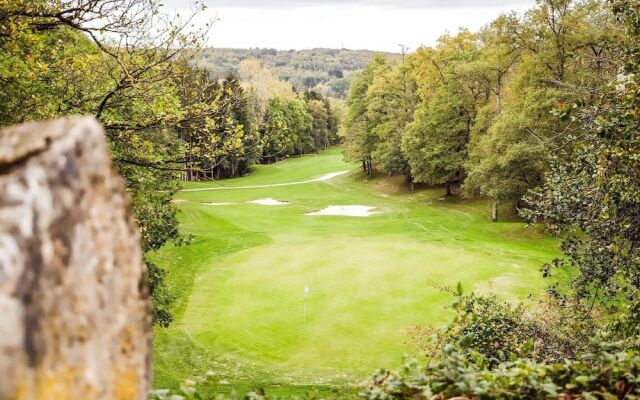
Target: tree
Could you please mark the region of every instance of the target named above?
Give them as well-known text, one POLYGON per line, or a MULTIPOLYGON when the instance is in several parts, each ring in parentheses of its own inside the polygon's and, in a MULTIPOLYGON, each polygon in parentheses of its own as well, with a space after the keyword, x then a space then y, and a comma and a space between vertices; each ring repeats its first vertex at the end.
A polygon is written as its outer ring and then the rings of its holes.
POLYGON ((325 109, 327 110, 328 116, 327 126, 329 143, 332 145, 335 145, 339 143, 341 139, 338 134, 342 116, 343 110, 343 102, 340 100, 331 101, 326 98, 323 101, 325 109))
POLYGON ((314 121, 313 116, 309 113, 306 105, 304 101, 300 99, 293 99, 285 102, 283 108, 286 125, 286 134, 293 146, 287 155, 296 155, 310 153, 316 150, 312 133, 314 121))
POLYGON ((371 133, 375 140, 371 154, 371 158, 377 167, 391 176, 396 173, 401 172, 409 179, 410 173, 406 159, 401 149, 402 137, 406 125, 412 121, 417 100, 415 80, 411 74, 411 64, 392 65, 387 71, 379 72, 368 89, 366 100, 368 105, 367 110, 367 117, 369 121, 371 133))
POLYGON ((604 78, 613 75, 610 58, 616 51, 610 36, 605 40, 607 30, 611 31, 612 18, 604 16, 603 5, 594 1, 584 2, 543 0, 521 20, 511 17, 497 21, 484 34, 489 65, 510 65, 510 58, 517 56, 517 62, 502 75, 499 68, 495 70, 502 78, 488 81, 496 99, 495 105, 484 107, 482 125, 473 126, 470 148, 470 160, 467 166, 469 174, 464 186, 467 196, 485 195, 494 199, 493 220, 497 221, 497 205, 501 203, 518 206, 523 195, 530 189, 540 184, 548 166, 550 153, 566 145, 571 137, 580 137, 582 128, 568 119, 558 119, 552 114, 558 106, 567 107, 574 103, 592 101, 604 78), (515 42, 516 46, 511 53, 505 45, 508 41, 515 42))
POLYGON ((432 97, 428 103, 424 104, 417 110, 415 120, 408 128, 402 140, 402 150, 408 160, 414 182, 422 182, 434 185, 446 185, 446 195, 451 195, 451 189, 453 184, 461 182, 464 176, 464 166, 467 159, 467 148, 469 137, 470 120, 465 108, 464 100, 455 84, 441 86, 432 97))
POLYGON ((376 135, 371 131, 372 124, 367 113, 367 95, 369 88, 372 84, 375 76, 380 73, 389 69, 387 61, 383 56, 377 55, 354 80, 350 88, 347 101, 348 111, 342 127, 343 136, 345 137, 345 147, 344 152, 346 160, 355 161, 361 161, 364 169, 367 174, 371 176, 373 172, 372 157, 376 142, 376 135))
POLYGON ((543 188, 531 192, 526 199, 534 208, 522 212, 532 221, 543 220, 552 232, 563 235, 562 250, 565 256, 544 267, 545 274, 550 274, 553 267, 566 266, 577 272, 568 289, 552 288, 554 294, 564 301, 571 299, 587 305, 591 309, 597 304, 612 314, 622 308, 622 315, 616 327, 627 337, 640 335, 640 321, 638 312, 640 304, 640 208, 640 117, 637 112, 640 106, 640 8, 636 1, 613 1, 614 10, 625 24, 630 37, 624 70, 611 85, 596 107, 584 109, 560 110, 560 117, 575 119, 584 122, 586 135, 568 149, 554 157, 543 188))
POLYGON ((338 116, 333 108, 331 103, 321 94, 312 90, 306 90, 303 96, 307 104, 307 110, 313 119, 313 128, 311 134, 314 140, 314 148, 316 151, 321 150, 338 143, 337 130, 338 132, 338 116))
POLYGON ((241 62, 238 67, 240 80, 244 83, 255 101, 254 106, 256 115, 260 117, 264 115, 269 101, 275 97, 285 99, 289 99, 294 97, 293 87, 290 83, 281 81, 269 69, 265 67, 256 59, 248 59, 241 62))
POLYGON ((178 18, 163 11, 161 2, 154 0, 65 0, 54 2, 35 0, 20 1, 2 0, 0 4, 0 78, 3 88, 0 94, 0 124, 5 125, 18 122, 76 114, 94 115, 105 127, 115 163, 125 179, 132 201, 134 215, 141 229, 144 251, 153 251, 170 240, 177 240, 179 233, 175 207, 170 202, 178 187, 175 181, 185 162, 180 144, 173 130, 194 115, 186 115, 181 107, 174 80, 188 64, 191 52, 185 49, 197 49, 206 31, 190 31, 190 23, 202 6, 197 5, 193 13, 185 18, 178 18))
POLYGON ((262 150, 259 136, 258 123, 250 107, 250 98, 242 86, 242 84, 236 76, 230 75, 222 82, 223 98, 230 105, 228 111, 234 124, 241 128, 242 134, 239 146, 237 138, 235 149, 229 156, 228 160, 223 166, 226 172, 222 172, 224 177, 234 177, 242 175, 249 171, 250 166, 260 161, 262 150))
POLYGON ((327 110, 325 102, 318 100, 307 101, 307 110, 313 120, 313 124, 311 133, 314 143, 314 149, 319 150, 328 148, 331 144, 329 126, 329 110, 327 110))
POLYGON ((292 155, 303 154, 310 152, 314 150, 314 143, 311 134, 313 127, 313 118, 307 111, 306 105, 304 101, 297 99, 286 100, 275 96, 269 103, 265 116, 262 132, 264 143, 264 152, 263 159, 267 162, 272 162, 292 155))
POLYGON ((452 185, 462 183, 465 174, 464 167, 467 160, 467 150, 471 128, 475 121, 478 105, 487 99, 486 83, 476 75, 474 70, 470 68, 478 58, 477 37, 464 29, 457 36, 442 36, 436 49, 422 49, 415 55, 417 68, 414 73, 418 80, 418 90, 421 95, 421 103, 417 108, 414 121, 408 127, 402 139, 402 151, 408 160, 413 181, 445 186, 447 195, 452 194, 452 185))
POLYGON ((188 162, 184 177, 188 180, 205 179, 217 179, 237 176, 247 171, 250 165, 258 161, 261 153, 259 136, 251 112, 245 92, 237 78, 231 75, 221 82, 211 81, 208 72, 186 69, 178 83, 181 96, 181 106, 187 115, 195 114, 187 118, 178 127, 180 135, 186 143, 187 148, 185 158, 188 162))

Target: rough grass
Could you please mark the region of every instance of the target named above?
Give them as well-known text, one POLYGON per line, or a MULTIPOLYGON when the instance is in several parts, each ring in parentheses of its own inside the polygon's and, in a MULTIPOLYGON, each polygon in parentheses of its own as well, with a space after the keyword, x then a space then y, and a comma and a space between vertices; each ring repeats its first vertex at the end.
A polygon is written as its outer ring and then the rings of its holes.
POLYGON ((170 329, 156 329, 155 352, 155 387, 175 387, 181 380, 214 371, 219 384, 215 390, 241 393, 252 388, 265 387, 272 394, 288 396, 314 390, 326 396, 335 388, 357 381, 381 366, 397 367, 407 350, 402 332, 409 326, 447 323, 452 296, 439 288, 461 284, 468 290, 497 293, 514 300, 539 296, 545 287, 538 268, 557 255, 557 242, 516 220, 491 224, 487 201, 441 200, 442 190, 426 189, 411 193, 403 189, 399 180, 383 178, 367 181, 354 164, 344 163, 338 148, 317 155, 302 157, 267 166, 258 166, 252 176, 215 183, 188 184, 189 188, 258 185, 305 180, 340 170, 355 169, 352 173, 327 182, 269 188, 180 193, 177 197, 188 201, 179 204, 183 231, 196 235, 193 245, 182 247, 168 246, 151 257, 170 272, 169 281, 177 296, 176 321, 170 329), (331 205, 361 205, 377 207, 383 214, 363 218, 304 215, 331 205), (287 201, 290 205, 270 207, 245 202, 265 198, 287 201), (303 287, 310 287, 305 319, 303 287), (223 206, 209 206, 201 203, 236 203, 223 206))

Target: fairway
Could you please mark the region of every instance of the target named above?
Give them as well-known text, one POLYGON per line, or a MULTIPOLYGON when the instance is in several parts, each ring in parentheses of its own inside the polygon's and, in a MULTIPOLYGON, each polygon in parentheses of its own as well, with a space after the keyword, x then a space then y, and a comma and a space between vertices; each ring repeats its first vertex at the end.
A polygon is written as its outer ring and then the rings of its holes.
POLYGON ((491 224, 488 202, 463 200, 455 197, 444 200, 440 189, 423 189, 410 193, 397 178, 378 178, 367 181, 357 165, 345 163, 338 148, 270 165, 258 166, 249 177, 211 183, 187 184, 187 189, 220 189, 178 193, 182 230, 195 236, 193 244, 180 247, 168 246, 149 256, 169 271, 168 281, 176 297, 176 321, 169 329, 156 329, 155 350, 155 387, 174 386, 183 379, 212 370, 222 387, 255 388, 327 387, 357 381, 383 366, 398 367, 407 349, 403 331, 413 325, 444 324, 452 316, 449 307, 453 297, 441 289, 461 282, 466 291, 494 292, 514 300, 540 296, 545 286, 538 268, 557 255, 557 242, 515 220, 491 224), (366 217, 305 215, 330 206, 372 206, 374 214, 366 217), (289 185, 280 184, 309 181, 339 171, 352 171, 326 180, 289 185), (269 206, 248 202, 269 198, 285 204, 269 206), (304 286, 310 289, 305 302, 304 286))

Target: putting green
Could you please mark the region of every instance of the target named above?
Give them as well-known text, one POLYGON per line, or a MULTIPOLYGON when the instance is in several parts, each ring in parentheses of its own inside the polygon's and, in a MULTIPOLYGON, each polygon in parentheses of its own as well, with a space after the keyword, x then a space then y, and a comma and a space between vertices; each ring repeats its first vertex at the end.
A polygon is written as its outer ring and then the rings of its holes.
POLYGON ((408 193, 398 179, 380 178, 367 181, 355 165, 343 162, 339 149, 331 149, 318 155, 301 157, 272 165, 257 167, 251 176, 222 182, 189 184, 187 189, 226 188, 219 190, 178 193, 183 231, 196 235, 193 245, 181 247, 168 246, 150 257, 169 270, 168 280, 176 296, 176 321, 170 329, 156 329, 155 353, 156 387, 175 386, 180 380, 213 370, 222 386, 242 389, 262 386, 291 388, 311 386, 328 387, 360 379, 380 367, 397 367, 406 351, 404 330, 410 326, 447 323, 452 296, 440 288, 461 283, 466 290, 497 293, 514 300, 542 294, 544 286, 538 267, 557 255, 557 242, 544 236, 539 229, 528 229, 518 220, 490 223, 486 201, 463 201, 457 198, 441 200, 442 190, 428 189, 408 193), (358 205, 375 207, 380 214, 364 217, 304 215, 332 205, 358 205), (260 186, 305 181, 345 169, 353 171, 326 181, 283 186, 240 189, 232 187, 260 186), (247 202, 268 197, 289 204, 276 206, 266 206, 247 202), (310 288, 305 302, 304 287, 310 288))

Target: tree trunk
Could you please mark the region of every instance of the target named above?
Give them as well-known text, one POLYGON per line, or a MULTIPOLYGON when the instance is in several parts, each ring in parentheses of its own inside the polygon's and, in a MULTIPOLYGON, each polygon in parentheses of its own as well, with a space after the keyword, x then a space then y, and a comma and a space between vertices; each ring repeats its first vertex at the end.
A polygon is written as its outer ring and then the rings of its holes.
POLYGON ((192 181, 194 180, 193 171, 193 143, 192 136, 193 135, 189 134, 189 152, 188 173, 188 181, 192 181))
POLYGON ((446 185, 446 195, 447 197, 452 195, 452 186, 450 182, 447 182, 446 185))
POLYGON ((1 274, 0 296, 0 399, 148 399, 151 375, 151 320, 146 268, 140 246, 140 233, 134 222, 123 180, 113 168, 103 130, 93 118, 70 118, 42 123, 27 123, 0 131, 0 268, 1 274))
POLYGON ((498 223, 498 202, 497 200, 493 202, 492 207, 492 222, 496 223, 497 221, 498 223))

